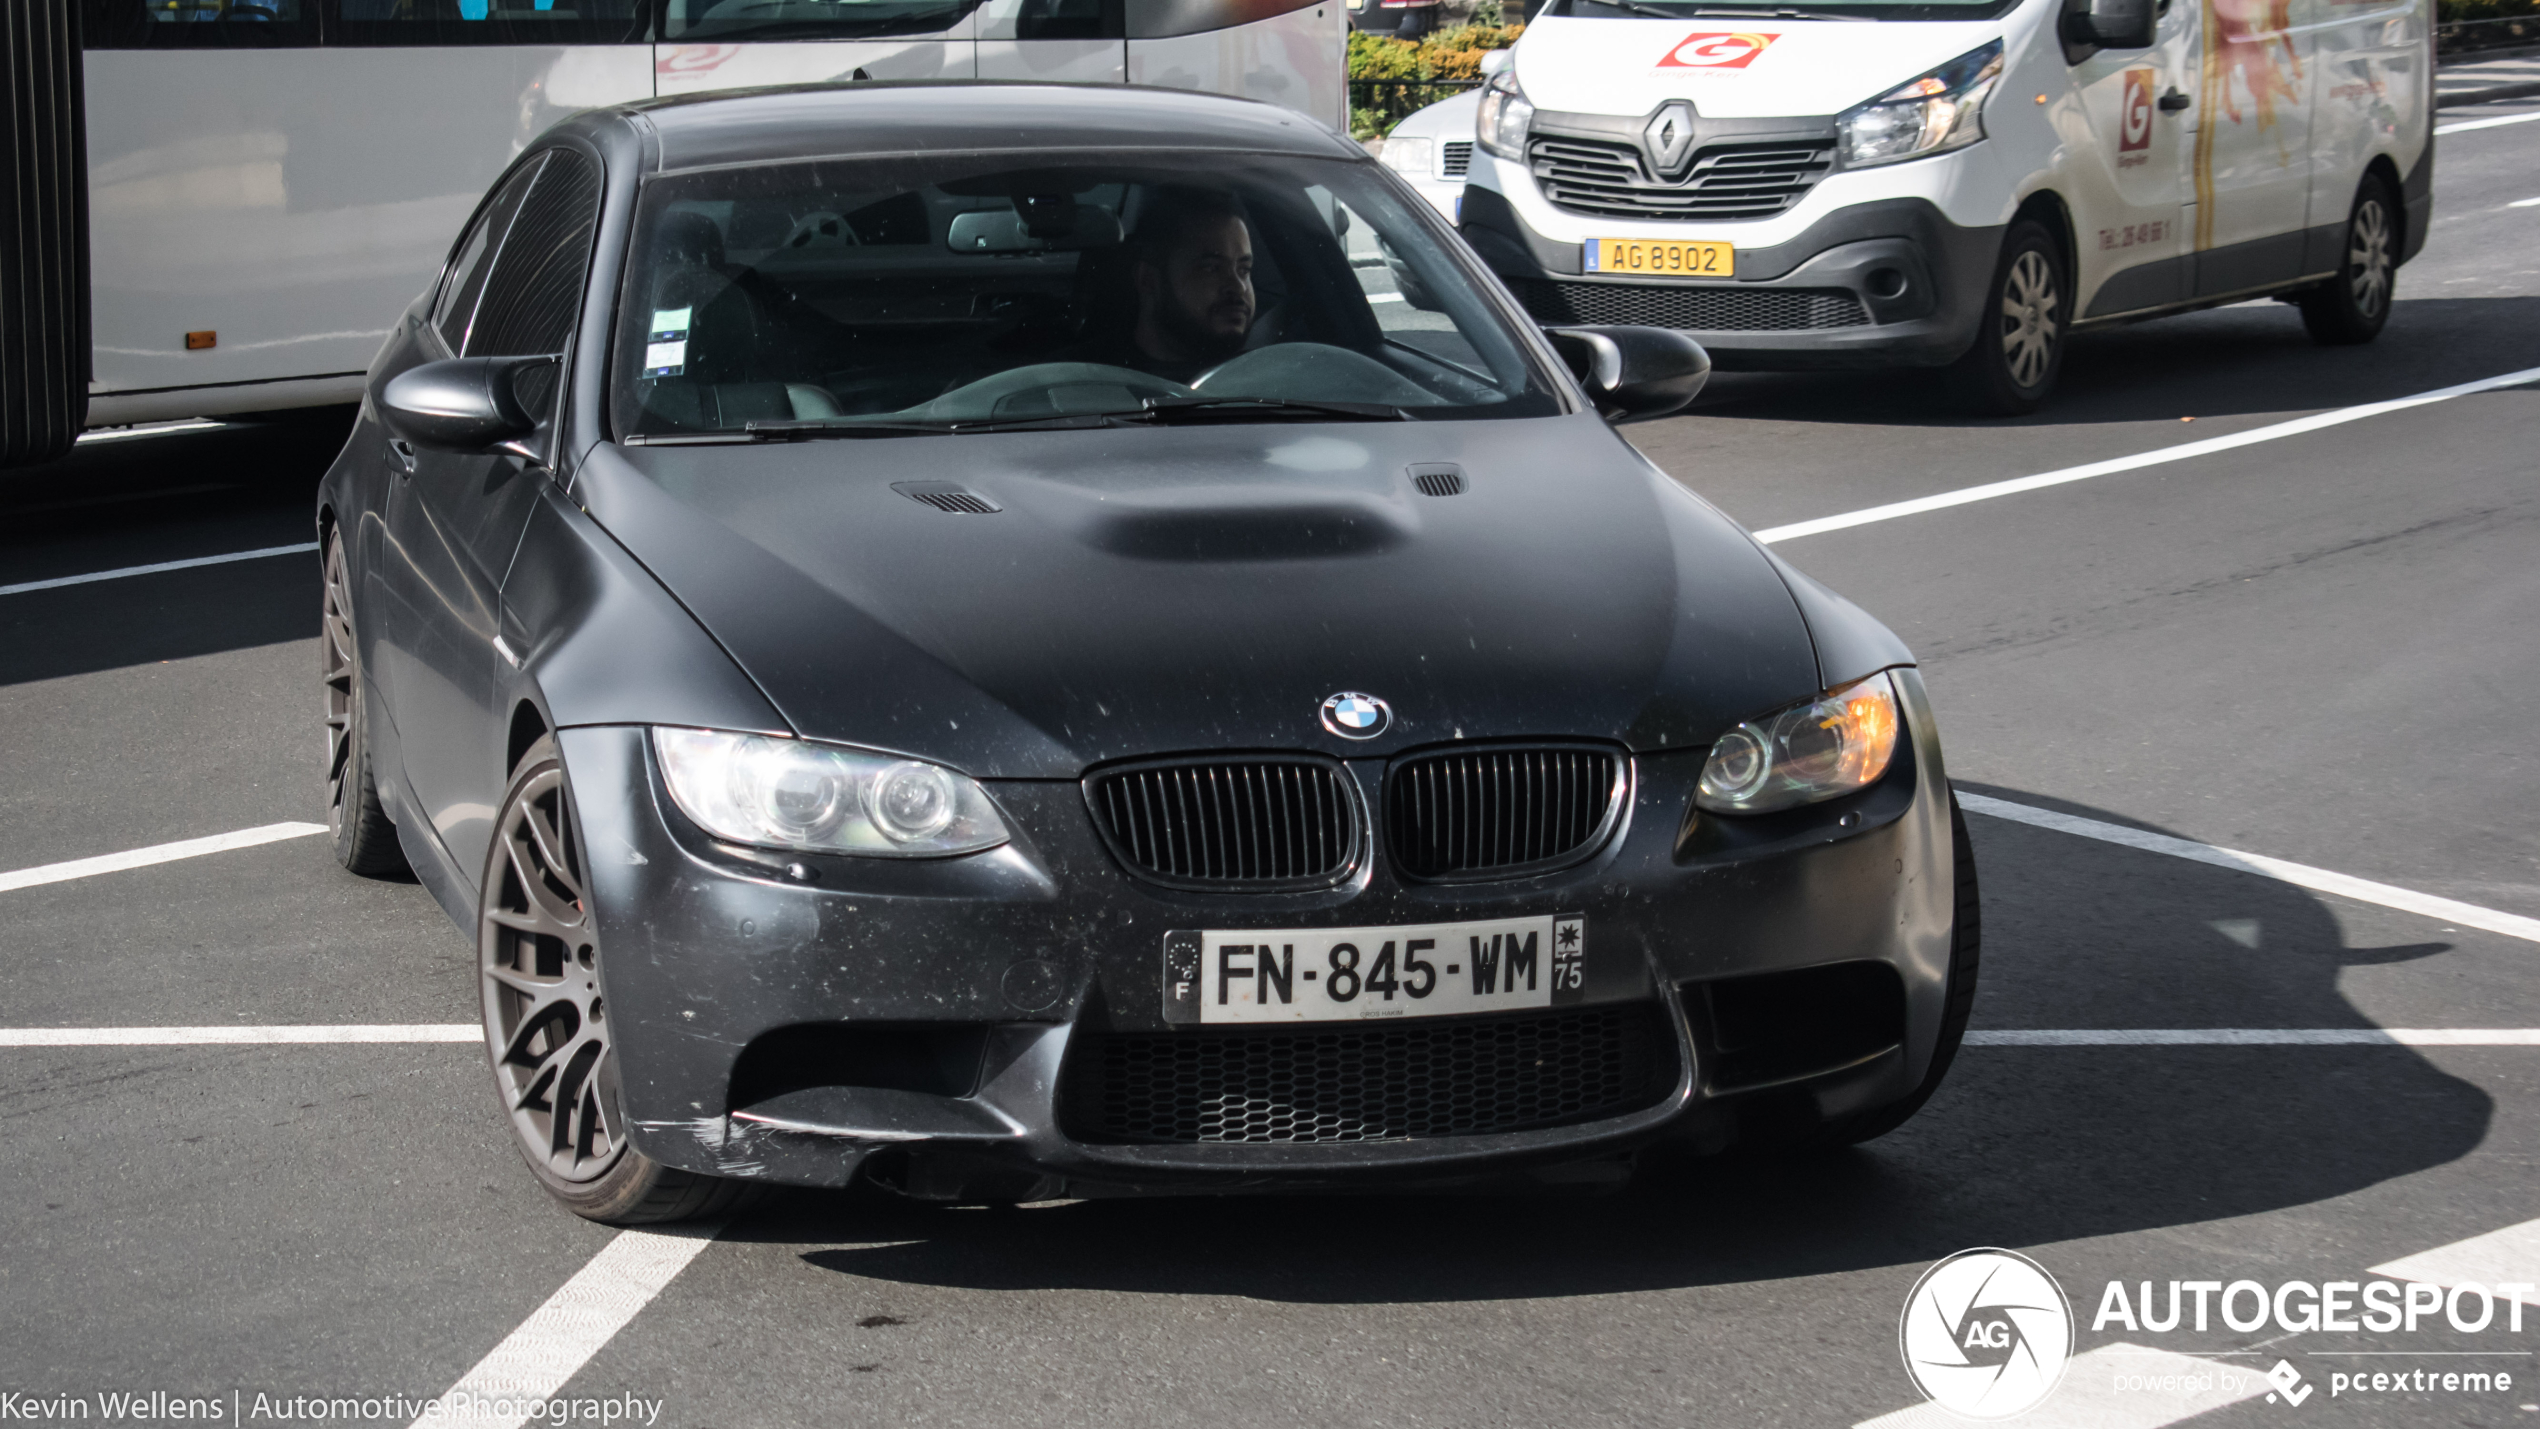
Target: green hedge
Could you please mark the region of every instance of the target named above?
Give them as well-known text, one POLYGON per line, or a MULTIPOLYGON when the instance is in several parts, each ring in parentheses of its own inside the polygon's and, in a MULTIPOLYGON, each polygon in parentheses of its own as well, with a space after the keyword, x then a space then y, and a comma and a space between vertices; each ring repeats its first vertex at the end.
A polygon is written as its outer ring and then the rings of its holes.
POLYGON ((1347 72, 1351 88, 1351 131, 1356 138, 1373 138, 1386 132, 1405 115, 1467 88, 1481 77, 1480 64, 1485 53, 1514 45, 1524 26, 1474 25, 1444 29, 1416 41, 1386 35, 1352 32, 1348 40, 1347 72), (1401 83, 1367 84, 1363 81, 1395 81, 1401 83))

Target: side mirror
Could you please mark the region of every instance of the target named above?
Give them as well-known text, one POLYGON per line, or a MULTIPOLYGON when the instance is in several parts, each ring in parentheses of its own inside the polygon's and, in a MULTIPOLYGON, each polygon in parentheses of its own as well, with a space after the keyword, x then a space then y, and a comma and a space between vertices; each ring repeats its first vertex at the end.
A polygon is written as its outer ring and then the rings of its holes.
POLYGON ((1547 327, 1544 331, 1573 373, 1589 391, 1606 420, 1617 423, 1663 417, 1681 410, 1698 395, 1711 371, 1711 361, 1699 343, 1673 330, 1640 326, 1601 326, 1597 327, 1547 327))
POLYGON ((1478 65, 1480 75, 1485 79, 1494 77, 1509 67, 1513 60, 1513 51, 1506 49, 1485 51, 1478 65))
POLYGON ((2116 49, 2143 49, 2155 44, 2158 17, 2153 0, 2072 0, 2064 14, 2064 38, 2070 45, 2116 49))
POLYGON ((465 357, 423 364, 393 377, 379 392, 378 414, 392 434, 423 449, 479 454, 506 453, 537 462, 545 458, 532 439, 542 422, 515 386, 522 377, 549 379, 543 385, 552 390, 552 374, 534 371, 560 364, 560 356, 465 357))

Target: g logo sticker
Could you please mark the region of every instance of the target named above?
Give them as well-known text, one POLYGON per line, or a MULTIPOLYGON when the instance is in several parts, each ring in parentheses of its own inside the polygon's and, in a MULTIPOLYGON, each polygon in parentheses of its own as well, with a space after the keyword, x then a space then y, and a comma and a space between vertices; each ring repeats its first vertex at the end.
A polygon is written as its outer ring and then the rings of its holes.
POLYGON ((2143 151, 2149 147, 2152 127, 2154 71, 2148 67, 2124 71, 2119 127, 2119 153, 2143 151))
POLYGON ((2061 1381, 2072 1346, 2073 1322, 2070 1306, 2056 1281, 2038 1263, 2009 1250, 1982 1248, 1959 1252, 1929 1268, 1913 1287, 1900 1320, 1900 1351, 1909 1376, 1926 1396, 1951 1412, 1974 1419, 2005 1419, 2031 1409, 2048 1397, 2061 1381))
POLYGON ((1741 69, 1746 67, 1778 37, 1778 33, 1738 32, 1705 32, 1689 35, 1659 61, 1659 68, 1741 69))

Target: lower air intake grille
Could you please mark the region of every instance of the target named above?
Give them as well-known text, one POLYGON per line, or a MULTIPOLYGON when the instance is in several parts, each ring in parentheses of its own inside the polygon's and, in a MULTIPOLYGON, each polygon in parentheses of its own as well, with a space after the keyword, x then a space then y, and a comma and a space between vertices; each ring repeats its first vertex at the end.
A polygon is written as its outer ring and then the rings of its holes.
POLYGON ((1668 1029, 1657 1004, 1639 1003, 1490 1018, 1352 1025, 1306 1031, 1206 1031, 1158 1034, 1093 1034, 1084 1038, 1069 1064, 1066 1095, 1071 1134, 1089 1140, 1156 1143, 1335 1143, 1472 1135, 1598 1120, 1655 1104, 1673 1088, 1677 1071, 1668 1029))
POLYGON ((1473 146, 1471 141, 1451 141, 1442 145, 1442 160, 1440 166, 1440 176, 1448 178, 1462 178, 1468 176, 1473 146))
POLYGON ((1527 869, 1556 866, 1588 850, 1606 831, 1620 795, 1620 756, 1607 750, 1575 748, 1509 748, 1452 751, 1403 759, 1388 774, 1385 828, 1395 866, 1412 877, 1504 876, 1527 869))
POLYGON ((1359 843, 1359 809, 1345 773, 1336 764, 1308 757, 1261 756, 1248 759, 1179 761, 1099 773, 1087 781, 1087 793, 1098 826, 1115 855, 1136 872, 1175 886, 1256 889, 1311 886, 1336 880, 1353 866, 1359 843))
POLYGON ((1678 286, 1636 283, 1583 283, 1520 278, 1509 284, 1533 318, 1545 323, 1643 325, 1698 331, 1802 331, 1866 325, 1870 318, 1857 296, 1848 290, 1773 289, 1732 285, 1678 286))

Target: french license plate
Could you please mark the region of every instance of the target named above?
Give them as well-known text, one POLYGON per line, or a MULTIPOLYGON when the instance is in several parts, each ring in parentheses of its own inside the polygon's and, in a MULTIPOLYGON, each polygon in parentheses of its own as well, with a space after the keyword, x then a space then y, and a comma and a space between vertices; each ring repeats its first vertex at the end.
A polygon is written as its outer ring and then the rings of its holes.
POLYGON ((1343 1021, 1525 1010, 1575 1002, 1584 996, 1584 919, 1574 915, 1360 929, 1180 930, 1165 934, 1162 1005, 1168 1022, 1214 1024, 1343 1021))
POLYGON ((1584 267, 1586 272, 1654 276, 1661 275, 1727 278, 1734 275, 1734 245, 1717 241, 1659 241, 1636 239, 1592 238, 1584 246, 1584 267))

